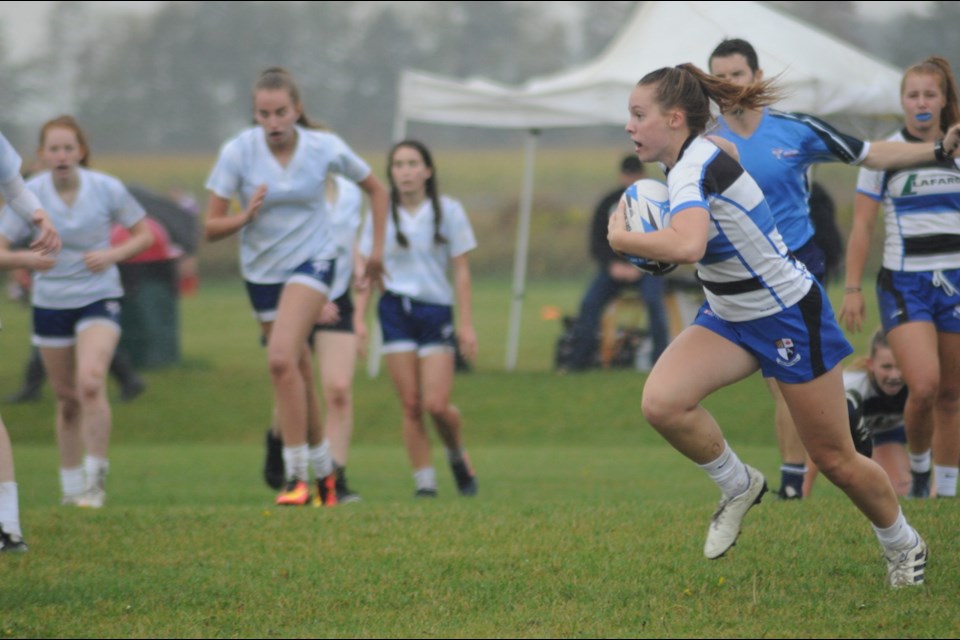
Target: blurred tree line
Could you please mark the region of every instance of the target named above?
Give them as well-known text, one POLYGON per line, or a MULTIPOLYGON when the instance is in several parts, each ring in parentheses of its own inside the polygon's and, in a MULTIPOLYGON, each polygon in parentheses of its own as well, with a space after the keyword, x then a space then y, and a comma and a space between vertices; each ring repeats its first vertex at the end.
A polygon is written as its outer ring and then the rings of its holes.
MULTIPOLYGON (((341 132, 354 146, 383 145, 391 133, 399 72, 406 67, 457 77, 480 75, 509 85, 587 61, 603 49, 634 9, 637 2, 421 2, 169 2, 147 17, 107 15, 84 2, 60 1, 49 14, 47 52, 19 65, 10 63, 0 40, 0 126, 22 144, 41 120, 67 111, 79 116, 103 152, 208 152, 250 121, 249 92, 258 72, 271 65, 287 66, 300 81, 309 114, 341 132)), ((769 2, 825 29, 900 67, 937 52, 960 68, 960 2, 935 2, 926 15, 908 15, 882 24, 858 12, 854 2, 769 2)), ((749 38, 749 24, 742 34, 730 34, 749 38)))

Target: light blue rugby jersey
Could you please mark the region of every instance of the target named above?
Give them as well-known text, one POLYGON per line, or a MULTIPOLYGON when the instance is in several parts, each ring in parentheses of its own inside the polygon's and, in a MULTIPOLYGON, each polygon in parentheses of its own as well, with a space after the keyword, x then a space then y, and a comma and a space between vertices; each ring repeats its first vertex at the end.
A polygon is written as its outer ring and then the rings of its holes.
MULTIPOLYGON (((407 248, 400 246, 396 239, 396 232, 392 215, 388 214, 384 252, 384 264, 386 272, 385 288, 394 294, 433 304, 450 305, 454 304, 454 294, 447 275, 450 260, 476 248, 477 244, 473 230, 465 211, 460 202, 445 196, 440 196, 442 215, 440 230, 447 242, 438 244, 434 240, 435 223, 432 203, 429 198, 424 201, 416 212, 409 212, 398 206, 398 216, 401 228, 409 243, 407 248)), ((365 256, 370 256, 373 240, 372 215, 367 215, 361 235, 360 251, 365 256)))
MULTIPOLYGON (((879 171, 860 169, 856 191, 881 202, 884 209, 885 235, 883 266, 889 270, 914 272, 960 268, 960 159, 893 171, 879 171)), ((919 141, 904 131, 891 135, 890 140, 915 142, 919 141)))
POLYGON ((770 316, 799 302, 811 287, 813 280, 803 265, 790 258, 762 192, 752 177, 735 160, 702 137, 693 137, 686 143, 676 164, 667 174, 672 218, 693 207, 705 208, 711 216, 706 253, 698 263, 698 274, 711 308, 721 319, 738 322, 770 316))
POLYGON ((336 253, 325 194, 325 180, 328 172, 335 172, 354 182, 362 182, 370 173, 370 168, 341 138, 329 132, 298 128, 298 141, 294 156, 286 167, 281 166, 269 150, 261 127, 252 127, 225 143, 205 187, 221 198, 230 199, 237 196, 244 209, 259 185, 266 184, 269 188, 258 217, 241 229, 240 265, 243 277, 248 281, 259 284, 276 284, 285 282, 296 267, 309 260, 334 258, 336 253))
MULTIPOLYGON (((76 199, 72 206, 67 206, 57 193, 50 172, 39 173, 25 184, 37 197, 59 233, 62 243, 54 267, 47 271, 34 273, 31 296, 33 306, 56 309, 76 309, 100 300, 120 297, 124 294, 116 265, 97 273, 91 272, 84 263, 84 254, 90 251, 109 249, 112 225, 116 223, 129 228, 145 217, 145 211, 118 179, 102 173, 78 167, 80 184, 76 199)), ((8 214, 9 206, 0 220, 0 233, 14 243, 31 239, 36 232, 35 228, 18 217, 8 214)))
POLYGON ((739 153, 739 161, 761 188, 785 243, 790 250, 797 250, 811 239, 815 230, 810 219, 808 170, 813 164, 836 162, 857 165, 865 158, 869 150, 869 143, 841 133, 823 121, 805 114, 782 112, 772 109, 765 109, 758 129, 749 138, 743 138, 732 131, 722 117, 718 119, 718 128, 711 132, 735 143, 739 153))

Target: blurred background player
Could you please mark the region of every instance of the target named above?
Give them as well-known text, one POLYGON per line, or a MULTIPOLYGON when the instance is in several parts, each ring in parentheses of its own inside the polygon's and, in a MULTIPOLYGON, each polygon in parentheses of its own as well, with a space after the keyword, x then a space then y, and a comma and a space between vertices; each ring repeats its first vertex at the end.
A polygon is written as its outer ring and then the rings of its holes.
POLYGON ((882 203, 885 223, 885 238, 882 264, 876 282, 880 321, 910 391, 904 411, 912 480, 910 497, 922 498, 930 495, 932 462, 939 497, 955 497, 960 456, 960 317, 955 310, 960 307, 960 169, 955 132, 960 121, 957 83, 947 59, 934 56, 908 68, 901 81, 901 101, 905 118, 904 128, 889 139, 897 141, 923 141, 934 146, 937 154, 921 166, 903 170, 860 171, 854 205, 853 224, 847 247, 845 293, 840 315, 849 330, 860 331, 866 314, 861 285, 875 222, 882 203))
MULTIPOLYGON (((448 460, 460 495, 471 496, 477 494, 477 480, 463 444, 463 418, 458 408, 450 402, 455 374, 455 339, 468 361, 474 359, 478 348, 472 313, 472 287, 467 254, 477 246, 471 224, 460 202, 439 193, 435 164, 427 147, 417 140, 403 140, 389 151, 390 212, 385 252, 386 287, 377 305, 383 340, 382 351, 403 411, 403 438, 413 470, 416 497, 431 498, 437 495, 436 473, 432 463, 430 441, 423 414, 429 415, 446 449, 448 460), (454 332, 454 298, 456 298, 457 328, 454 332), (452 267, 453 287, 446 274, 452 267)), ((361 234, 361 254, 369 256, 373 235, 369 216, 361 234)))
POLYGON ((592 222, 590 240, 590 254, 599 265, 599 270, 584 294, 574 328, 569 370, 579 372, 595 365, 598 345, 598 334, 601 318, 608 303, 630 287, 638 292, 646 307, 649 324, 648 328, 653 342, 651 366, 667 346, 669 339, 669 330, 664 300, 665 282, 663 278, 650 276, 621 258, 612 250, 607 239, 607 229, 610 216, 616 208, 625 189, 646 175, 642 164, 634 154, 623 158, 620 165, 619 179, 620 185, 605 195, 597 205, 592 222))
MULTIPOLYGON (((869 356, 843 371, 851 433, 858 452, 873 459, 886 471, 898 496, 906 496, 909 492, 911 481, 909 462, 905 446, 906 436, 903 421, 903 414, 908 394, 900 369, 882 331, 877 330, 871 340, 869 356)), ((808 460, 808 470, 804 485, 804 496, 809 496, 817 474, 816 466, 808 460)))

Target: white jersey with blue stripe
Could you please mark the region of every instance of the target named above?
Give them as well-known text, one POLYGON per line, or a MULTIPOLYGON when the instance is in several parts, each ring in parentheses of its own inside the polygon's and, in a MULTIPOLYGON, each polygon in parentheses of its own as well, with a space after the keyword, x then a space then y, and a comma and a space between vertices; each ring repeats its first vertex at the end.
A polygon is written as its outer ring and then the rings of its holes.
POLYGON ((357 240, 357 235, 362 219, 362 210, 363 201, 362 190, 353 182, 339 175, 335 176, 337 186, 337 199, 331 206, 331 228, 337 250, 336 271, 329 298, 335 300, 344 294, 350 286, 353 268, 353 250, 357 240))
POLYGON ((686 142, 678 161, 667 175, 672 218, 683 214, 684 210, 694 207, 705 208, 710 214, 710 225, 706 253, 696 265, 710 308, 723 320, 738 322, 770 316, 796 304, 810 290, 813 280, 803 265, 790 258, 760 187, 739 163, 701 136, 686 142))
POLYGON ((325 180, 328 172, 335 172, 354 182, 360 182, 368 177, 371 168, 340 138, 329 132, 297 128, 298 137, 296 151, 287 166, 281 166, 268 147, 262 128, 256 127, 246 130, 225 144, 206 184, 206 188, 221 198, 230 199, 237 196, 244 209, 258 187, 265 183, 268 189, 263 205, 255 219, 241 229, 240 265, 243 277, 248 281, 259 284, 273 284, 285 282, 296 267, 312 259, 332 259, 336 253, 325 194, 325 180))
MULTIPOLYGON (((856 191, 884 204, 885 240, 882 266, 893 271, 917 272, 960 268, 960 158, 956 160, 893 171, 877 171, 861 169, 856 191)), ((918 140, 902 131, 888 139, 914 142, 918 140)))
MULTIPOLYGON (((27 181, 26 186, 36 195, 60 235, 62 246, 53 269, 33 274, 32 305, 39 307, 57 309, 76 309, 100 300, 123 297, 118 268, 114 266, 95 274, 86 267, 83 256, 88 252, 109 249, 112 225, 116 223, 129 228, 144 218, 146 214, 141 206, 118 179, 102 173, 78 167, 79 187, 74 203, 69 206, 60 198, 49 172, 39 174, 27 181)), ((0 233, 14 243, 28 241, 36 232, 35 228, 16 216, 7 215, 8 207, 0 220, 0 233)))
MULTIPOLYGON (((385 280, 386 289, 394 294, 433 304, 450 305, 454 303, 453 291, 447 276, 447 272, 451 258, 458 257, 476 248, 477 244, 473 230, 466 213, 459 201, 441 195, 440 202, 442 213, 439 231, 447 241, 439 244, 435 240, 434 208, 430 199, 426 199, 416 211, 410 212, 398 205, 397 210, 401 230, 407 238, 408 244, 406 248, 397 243, 395 225, 391 214, 388 219, 384 252, 385 280)), ((373 241, 372 216, 367 215, 361 237, 360 251, 366 257, 371 253, 373 241)))
POLYGON ((812 238, 814 230, 810 217, 809 201, 810 191, 808 171, 813 164, 837 162, 855 165, 863 161, 869 150, 869 143, 841 133, 825 122, 809 115, 764 109, 760 124, 751 136, 745 138, 732 131, 722 117, 718 119, 718 128, 712 133, 729 140, 737 146, 740 163, 759 185, 770 208, 785 243, 790 250, 797 250, 812 238))

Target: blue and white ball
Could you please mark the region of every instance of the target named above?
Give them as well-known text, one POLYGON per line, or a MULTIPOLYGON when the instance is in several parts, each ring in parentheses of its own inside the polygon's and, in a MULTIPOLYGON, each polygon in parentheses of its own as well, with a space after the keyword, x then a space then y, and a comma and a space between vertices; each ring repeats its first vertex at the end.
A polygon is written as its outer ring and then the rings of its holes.
MULTIPOLYGON (((651 179, 642 179, 627 188, 622 197, 625 213, 627 231, 645 233, 662 229, 670 225, 670 211, 668 190, 665 183, 651 179)), ((621 254, 624 259, 640 269, 653 275, 665 275, 676 269, 677 265, 625 254, 621 254)))

